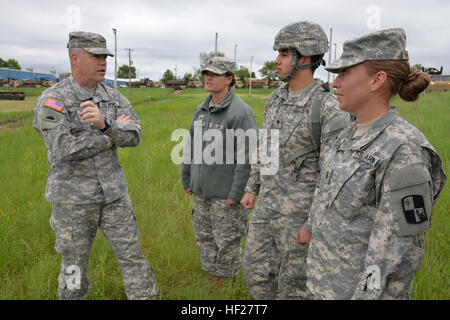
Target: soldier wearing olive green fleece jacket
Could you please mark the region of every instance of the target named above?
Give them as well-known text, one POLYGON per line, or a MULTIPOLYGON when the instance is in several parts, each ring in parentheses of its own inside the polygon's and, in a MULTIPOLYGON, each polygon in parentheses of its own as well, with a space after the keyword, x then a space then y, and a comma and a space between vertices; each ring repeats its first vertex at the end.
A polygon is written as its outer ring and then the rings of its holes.
POLYGON ((191 125, 187 144, 184 150, 181 172, 181 180, 186 193, 194 195, 192 218, 195 232, 197 245, 199 246, 203 270, 216 277, 231 277, 237 275, 240 269, 241 240, 245 233, 248 217, 248 213, 239 203, 244 193, 244 189, 250 173, 249 154, 249 144, 248 139, 241 139, 245 135, 252 135, 257 138, 257 127, 254 112, 231 88, 230 82, 235 79, 231 71, 233 62, 225 58, 215 57, 203 71, 207 71, 205 88, 212 93, 195 111, 191 125), (217 101, 213 87, 220 83, 227 83, 222 92, 224 97, 221 101, 217 101))

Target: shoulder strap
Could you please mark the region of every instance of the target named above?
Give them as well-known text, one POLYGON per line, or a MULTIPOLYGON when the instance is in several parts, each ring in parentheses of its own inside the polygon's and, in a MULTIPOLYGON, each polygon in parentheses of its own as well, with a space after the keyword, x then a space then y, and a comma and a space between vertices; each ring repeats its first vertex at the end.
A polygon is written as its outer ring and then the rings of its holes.
POLYGON ((313 100, 309 114, 308 125, 313 142, 312 146, 305 148, 303 148, 296 152, 285 156, 281 161, 283 166, 287 165, 292 161, 296 160, 295 169, 298 170, 300 166, 307 154, 320 148, 321 128, 321 121, 320 123, 321 115, 321 107, 324 100, 316 97, 313 100))
POLYGON ((316 148, 314 149, 318 149, 320 148, 321 126, 320 119, 321 121, 321 107, 323 102, 322 99, 315 97, 313 100, 311 107, 310 114, 310 120, 309 118, 310 123, 309 127, 313 142, 313 144, 316 148))

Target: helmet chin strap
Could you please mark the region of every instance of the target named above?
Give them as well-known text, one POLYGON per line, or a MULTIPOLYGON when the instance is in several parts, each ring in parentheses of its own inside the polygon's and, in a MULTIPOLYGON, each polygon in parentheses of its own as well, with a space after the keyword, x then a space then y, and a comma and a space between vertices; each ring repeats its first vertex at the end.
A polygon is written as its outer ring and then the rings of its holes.
POLYGON ((293 49, 292 51, 291 49, 292 55, 292 60, 291 65, 293 65, 294 66, 292 70, 287 74, 281 77, 279 77, 280 80, 284 82, 288 82, 297 72, 298 70, 303 69, 307 69, 317 65, 318 67, 325 60, 314 62, 315 63, 303 64, 302 65, 298 64, 299 60, 299 57, 297 52, 298 51, 293 49))

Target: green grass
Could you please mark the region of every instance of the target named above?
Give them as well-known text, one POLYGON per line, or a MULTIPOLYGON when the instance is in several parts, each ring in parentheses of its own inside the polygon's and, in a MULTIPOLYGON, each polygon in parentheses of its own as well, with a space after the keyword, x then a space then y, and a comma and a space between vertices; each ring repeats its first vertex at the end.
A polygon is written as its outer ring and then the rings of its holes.
MULTIPOLYGON (((137 217, 143 251, 153 268, 159 285, 161 299, 251 299, 242 274, 219 293, 211 294, 207 289, 208 278, 202 271, 191 222, 191 198, 184 193, 180 181, 180 168, 171 162, 171 150, 180 141, 170 141, 171 133, 177 128, 188 128, 195 107, 205 99, 208 93, 202 89, 190 89, 175 95, 172 89, 133 89, 131 96, 127 89, 120 89, 131 101, 140 117, 143 130, 143 138, 139 147, 119 149, 119 158, 124 168, 137 217)), ((51 206, 44 198, 45 187, 48 169, 45 147, 41 135, 31 128, 32 107, 27 111, 0 114, 0 123, 22 118, 22 127, 0 127, 0 243, 0 299, 57 299, 57 280, 61 258, 54 250, 54 235, 49 224, 51 206)), ((449 299, 449 205, 450 197, 446 187, 433 213, 433 227, 426 235, 426 252, 421 269, 414 279, 413 299, 449 299)), ((419 128, 428 138, 443 158, 445 171, 449 172, 450 143, 447 128, 449 121, 448 107, 450 100, 450 93, 431 93, 423 96, 419 103, 409 105, 396 101, 403 116, 419 128)), ((90 263, 90 274, 93 290, 88 299, 126 299, 121 278, 114 253, 103 235, 99 231, 92 249, 90 263)), ((254 110, 260 126, 264 106, 270 90, 252 89, 252 96, 248 96, 248 90, 238 91, 241 96, 254 110)))

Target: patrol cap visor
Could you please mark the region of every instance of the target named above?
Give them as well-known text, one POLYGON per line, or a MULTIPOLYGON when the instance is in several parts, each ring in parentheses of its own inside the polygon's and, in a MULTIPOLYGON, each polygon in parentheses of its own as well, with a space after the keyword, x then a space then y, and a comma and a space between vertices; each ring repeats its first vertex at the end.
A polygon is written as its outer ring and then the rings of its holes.
POLYGON ((342 69, 349 67, 354 66, 361 63, 365 61, 366 60, 362 57, 342 57, 337 60, 331 63, 330 65, 325 67, 326 70, 333 73, 338 73, 342 71, 342 69))
POLYGON ((114 57, 114 56, 108 49, 104 48, 94 47, 96 48, 81 48, 85 51, 92 54, 97 55, 108 55, 112 57, 114 57))
POLYGON ((218 68, 215 68, 211 66, 210 66, 203 68, 201 71, 202 74, 206 72, 207 71, 213 72, 213 73, 221 75, 225 75, 227 71, 224 71, 218 68))

